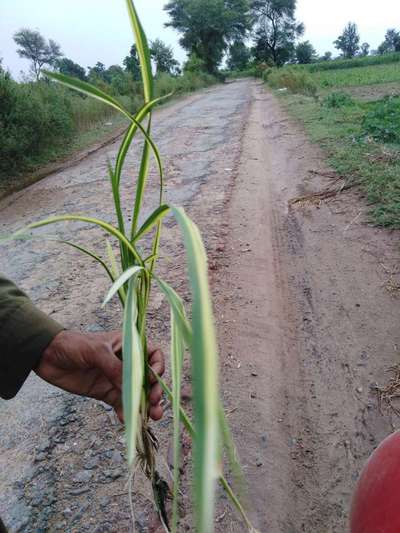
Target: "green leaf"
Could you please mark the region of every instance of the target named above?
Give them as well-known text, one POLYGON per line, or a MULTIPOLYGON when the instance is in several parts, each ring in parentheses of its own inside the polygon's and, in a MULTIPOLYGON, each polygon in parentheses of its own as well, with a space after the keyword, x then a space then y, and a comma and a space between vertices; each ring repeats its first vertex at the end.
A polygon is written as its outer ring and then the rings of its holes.
POLYGON ((124 418, 125 423, 129 465, 133 467, 136 455, 136 446, 141 419, 140 407, 144 384, 144 380, 145 374, 144 370, 145 360, 143 348, 137 326, 138 315, 136 289, 138 277, 141 270, 137 270, 130 279, 124 315, 123 334, 123 392, 122 390, 124 418))
POLYGON ((177 325, 182 335, 186 347, 190 348, 192 344, 192 330, 188 320, 187 319, 184 307, 183 301, 171 286, 167 283, 161 279, 154 275, 153 276, 159 286, 160 289, 166 297, 169 304, 174 315, 175 322, 177 325))
POLYGON ((181 447, 180 436, 180 419, 181 397, 181 390, 182 370, 184 355, 184 344, 180 329, 175 320, 175 314, 171 309, 171 368, 173 397, 172 401, 173 421, 173 446, 174 468, 173 503, 172 532, 176 533, 178 522, 178 502, 180 474, 180 451, 181 447))
POLYGON ((128 239, 116 228, 110 224, 99 219, 78 215, 61 215, 48 218, 38 222, 30 224, 4 240, 11 240, 20 236, 30 230, 39 228, 44 226, 67 221, 76 221, 85 222, 99 226, 111 235, 117 238, 131 252, 138 264, 143 265, 143 262, 134 245, 130 243, 128 239))
POLYGON ((138 129, 136 122, 137 122, 141 123, 148 114, 156 104, 168 97, 172 95, 172 92, 170 94, 153 100, 144 105, 137 113, 135 116, 136 121, 132 123, 126 133, 122 142, 117 156, 115 170, 115 174, 117 178, 119 184, 122 170, 125 159, 130 146, 135 135, 138 129))
POLYGON ((137 276, 138 272, 142 271, 143 269, 142 267, 134 266, 122 273, 120 277, 115 281, 110 289, 107 294, 102 305, 105 306, 120 289, 124 286, 126 282, 130 280, 132 277, 137 276))
POLYGON ((136 45, 138 52, 141 69, 145 100, 146 103, 152 100, 153 96, 153 79, 151 61, 151 57, 147 39, 137 13, 136 9, 132 0, 126 0, 126 2, 130 20, 134 34, 136 45))
MULTIPOLYGON (((225 477, 222 474, 219 478, 219 482, 224 489, 228 497, 236 509, 237 509, 245 523, 250 533, 259 533, 257 529, 255 529, 247 515, 238 497, 236 496, 225 477)), ((180 419, 192 439, 195 440, 195 432, 193 424, 184 409, 180 406, 180 419)), ((148 366, 148 370, 153 373, 168 399, 172 404, 173 398, 173 393, 164 380, 148 366)))
POLYGON ((134 243, 141 238, 147 233, 152 230, 155 225, 167 215, 170 210, 169 206, 164 204, 157 208, 148 218, 143 224, 137 232, 133 239, 134 243))
POLYGON ((188 261, 188 268, 193 297, 192 314, 193 342, 191 347, 192 363, 193 399, 195 430, 194 453, 194 477, 193 481, 196 523, 196 530, 200 533, 211 533, 214 529, 215 485, 220 475, 219 463, 220 459, 219 402, 218 369, 218 355, 213 313, 208 282, 207 258, 198 228, 187 216, 182 208, 171 208, 182 230, 188 261))
POLYGON ((44 69, 43 73, 50 78, 70 88, 97 99, 119 111, 127 117, 131 122, 132 117, 128 110, 117 100, 95 86, 87 82, 81 80, 77 78, 56 72, 51 72, 44 69))
MULTIPOLYGON (((146 142, 143 147, 141 162, 139 172, 135 196, 134 208, 132 217, 131 234, 131 240, 133 240, 134 235, 136 232, 138 222, 143 201, 143 198, 148 176, 150 159, 150 153, 149 146, 146 142)), ((151 117, 149 117, 149 123, 148 121, 147 132, 150 136, 151 126, 151 117)), ((162 169, 160 175, 162 180, 162 169)))
POLYGON ((120 102, 103 91, 102 91, 93 85, 78 79, 60 73, 45 71, 43 71, 47 76, 70 88, 97 99, 119 111, 127 118, 136 125, 136 126, 141 132, 153 150, 161 175, 162 173, 162 164, 158 149, 146 131, 140 123, 134 116, 130 114, 120 102))

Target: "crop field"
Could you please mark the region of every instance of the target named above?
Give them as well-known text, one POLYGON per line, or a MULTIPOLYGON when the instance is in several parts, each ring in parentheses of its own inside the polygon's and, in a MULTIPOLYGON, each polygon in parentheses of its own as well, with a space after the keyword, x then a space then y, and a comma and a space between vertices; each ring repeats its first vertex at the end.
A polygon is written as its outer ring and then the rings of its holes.
POLYGON ((313 80, 317 83, 320 88, 333 87, 339 87, 360 86, 396 82, 400 82, 400 63, 392 63, 390 64, 384 64, 373 66, 347 68, 335 70, 328 70, 311 73, 313 80))

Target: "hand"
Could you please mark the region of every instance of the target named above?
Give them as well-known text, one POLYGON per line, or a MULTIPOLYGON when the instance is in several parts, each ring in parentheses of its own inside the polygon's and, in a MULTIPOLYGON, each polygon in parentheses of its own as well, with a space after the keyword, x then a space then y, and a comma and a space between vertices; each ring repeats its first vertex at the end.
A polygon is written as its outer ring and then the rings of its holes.
MULTIPOLYGON (((120 420, 123 421, 122 398, 121 392, 122 386, 122 362, 118 356, 121 352, 122 346, 122 335, 118 332, 91 334, 84 334, 68 331, 62 331, 53 340, 44 352, 35 372, 43 379, 53 385, 72 393, 93 398, 105 402, 114 408, 120 420)), ((163 391, 153 375, 148 377, 151 385, 149 396, 150 407, 149 416, 155 420, 161 419, 163 415, 163 410, 160 404, 163 391)), ((158 349, 148 348, 149 364, 157 374, 162 375, 164 371, 164 358, 162 352, 158 349)))

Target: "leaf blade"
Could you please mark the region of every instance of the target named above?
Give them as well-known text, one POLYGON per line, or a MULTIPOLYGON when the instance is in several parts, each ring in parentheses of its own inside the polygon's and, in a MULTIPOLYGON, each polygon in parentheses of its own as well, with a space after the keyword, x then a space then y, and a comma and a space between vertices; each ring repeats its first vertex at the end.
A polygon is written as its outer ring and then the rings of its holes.
POLYGON ((220 475, 219 468, 219 400, 218 371, 218 355, 215 328, 208 281, 208 271, 206 254, 198 228, 187 216, 182 208, 174 208, 172 210, 182 230, 187 254, 189 276, 191 283, 193 303, 192 313, 193 340, 191 349, 192 359, 193 397, 195 427, 194 466, 194 491, 196 526, 196 530, 202 533, 214 531, 214 514, 216 481, 220 475))

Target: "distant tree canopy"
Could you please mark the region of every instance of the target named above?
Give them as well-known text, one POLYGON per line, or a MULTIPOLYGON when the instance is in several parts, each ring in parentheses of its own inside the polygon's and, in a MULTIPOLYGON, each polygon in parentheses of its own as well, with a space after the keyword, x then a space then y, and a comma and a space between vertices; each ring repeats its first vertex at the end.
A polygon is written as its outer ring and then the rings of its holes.
POLYGON ((250 28, 250 9, 249 0, 170 0, 164 8, 170 17, 170 21, 165 25, 175 29, 182 34, 180 44, 190 54, 194 54, 203 61, 206 69, 209 73, 214 74, 222 60, 225 51, 231 42, 242 39, 250 28))
POLYGON ((140 68, 140 63, 136 45, 134 44, 131 48, 128 56, 122 61, 126 71, 130 73, 135 81, 139 81, 141 77, 140 68))
POLYGON ((305 41, 298 44, 295 49, 296 61, 300 64, 308 64, 314 62, 317 58, 317 53, 310 41, 305 41))
POLYGON ((360 50, 360 54, 363 58, 364 57, 368 56, 370 52, 370 48, 371 48, 369 43, 365 42, 361 44, 360 50))
POLYGON ((45 65, 54 66, 59 58, 63 56, 60 46, 55 41, 51 39, 47 42, 43 36, 37 31, 26 28, 23 28, 14 34, 13 38, 18 47, 17 52, 20 57, 28 59, 31 63, 31 71, 35 76, 37 81, 39 80, 42 69, 45 65))
POLYGON ((347 59, 354 58, 352 57, 356 56, 360 48, 360 37, 356 23, 349 22, 345 28, 344 28, 343 32, 334 43, 335 47, 342 52, 342 56, 347 59))
POLYGON ((227 65, 230 70, 244 70, 248 67, 251 57, 251 52, 244 42, 240 40, 235 40, 229 47, 227 65))
POLYGON ((331 61, 333 56, 332 52, 328 51, 327 51, 318 59, 321 61, 331 61))
POLYGON ((255 46, 254 51, 256 59, 279 66, 281 66, 294 57, 296 40, 304 33, 304 25, 295 20, 295 14, 297 0, 253 0, 252 5, 253 20, 255 21, 255 29, 254 38, 255 46))
POLYGON ((393 28, 386 31, 385 39, 378 48, 378 53, 381 54, 397 52, 400 52, 400 32, 393 28))
POLYGON ((56 68, 58 69, 60 73, 71 76, 75 77, 84 81, 87 79, 86 71, 85 68, 76 63, 70 59, 63 57, 65 58, 58 59, 55 64, 56 68))
POLYGON ((156 39, 150 43, 150 50, 151 56, 155 64, 157 74, 161 73, 176 74, 179 69, 179 65, 178 61, 174 57, 174 55, 172 47, 167 45, 160 39, 156 39))
POLYGON ((89 73, 89 79, 91 80, 100 79, 104 79, 104 74, 106 70, 106 69, 105 65, 101 62, 97 62, 94 67, 88 67, 89 73))

